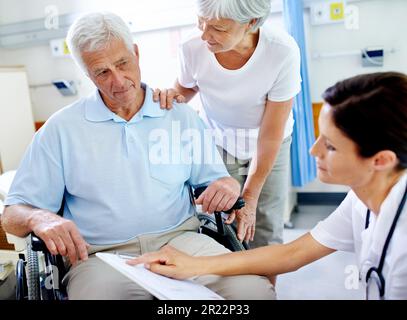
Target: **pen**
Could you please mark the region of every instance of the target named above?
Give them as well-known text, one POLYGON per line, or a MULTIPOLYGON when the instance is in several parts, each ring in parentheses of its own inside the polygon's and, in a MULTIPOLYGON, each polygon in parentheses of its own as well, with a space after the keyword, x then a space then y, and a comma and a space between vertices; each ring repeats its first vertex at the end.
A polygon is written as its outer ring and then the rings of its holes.
POLYGON ((116 251, 115 254, 119 257, 123 259, 129 260, 140 256, 141 255, 131 253, 119 252, 116 251))

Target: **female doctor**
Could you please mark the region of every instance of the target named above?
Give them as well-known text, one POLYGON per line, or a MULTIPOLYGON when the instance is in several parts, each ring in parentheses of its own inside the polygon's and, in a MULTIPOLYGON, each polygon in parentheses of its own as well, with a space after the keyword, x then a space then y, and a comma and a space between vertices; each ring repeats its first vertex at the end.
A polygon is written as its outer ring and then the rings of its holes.
POLYGON ((247 251, 209 257, 192 257, 167 246, 158 252, 147 254, 130 262, 132 264, 144 263, 154 272, 175 278, 187 278, 204 274, 232 275, 245 274, 258 274, 270 276, 293 271, 338 250, 356 252, 362 284, 366 286, 367 299, 407 299, 407 206, 406 202, 407 178, 407 75, 398 73, 389 72, 356 76, 338 83, 325 91, 323 97, 325 101, 319 119, 320 135, 310 152, 317 158, 318 176, 320 180, 327 183, 347 185, 352 188, 343 202, 328 218, 321 222, 310 232, 290 243, 259 248, 247 251))

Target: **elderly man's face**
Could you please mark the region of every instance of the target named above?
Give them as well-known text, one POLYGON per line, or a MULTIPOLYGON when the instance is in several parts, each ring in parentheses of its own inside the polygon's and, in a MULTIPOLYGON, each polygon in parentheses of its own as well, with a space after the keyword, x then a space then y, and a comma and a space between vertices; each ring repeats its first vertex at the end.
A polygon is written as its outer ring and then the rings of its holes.
POLYGON ((106 48, 96 51, 82 53, 82 58, 88 70, 89 76, 100 91, 105 102, 108 107, 119 106, 126 106, 130 105, 136 101, 137 94, 140 90, 140 78, 139 57, 137 48, 135 45, 135 53, 130 52, 122 40, 112 40, 106 48))

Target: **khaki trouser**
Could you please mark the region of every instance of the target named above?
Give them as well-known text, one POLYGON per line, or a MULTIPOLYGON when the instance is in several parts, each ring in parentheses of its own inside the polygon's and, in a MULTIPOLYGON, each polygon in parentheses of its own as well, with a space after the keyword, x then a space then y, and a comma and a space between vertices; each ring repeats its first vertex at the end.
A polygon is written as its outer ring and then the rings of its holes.
MULTIPOLYGON (((291 136, 283 141, 271 172, 267 178, 260 195, 257 208, 256 217, 256 229, 254 239, 250 244, 252 248, 264 246, 277 243, 283 243, 284 215, 289 185, 290 148, 292 139, 291 136)), ((228 171, 231 176, 238 180, 243 188, 252 159, 246 160, 240 160, 234 157, 225 150, 218 147, 228 171)))
MULTIPOLYGON (((132 281, 95 256, 95 252, 119 252, 139 255, 144 253, 158 250, 167 243, 188 254, 196 256, 204 256, 217 255, 229 252, 230 251, 211 238, 205 235, 197 233, 199 225, 199 221, 196 217, 192 217, 175 229, 164 233, 144 235, 122 244, 107 246, 92 246, 89 250, 90 255, 88 260, 80 263, 71 269, 63 280, 66 285, 69 299, 74 300, 90 299, 117 300, 126 300, 131 299, 144 300, 153 299, 152 295, 132 281)), ((211 289, 226 299, 275 299, 275 289, 265 277, 250 275, 224 277, 212 275, 206 275, 194 278, 195 281, 211 289)))

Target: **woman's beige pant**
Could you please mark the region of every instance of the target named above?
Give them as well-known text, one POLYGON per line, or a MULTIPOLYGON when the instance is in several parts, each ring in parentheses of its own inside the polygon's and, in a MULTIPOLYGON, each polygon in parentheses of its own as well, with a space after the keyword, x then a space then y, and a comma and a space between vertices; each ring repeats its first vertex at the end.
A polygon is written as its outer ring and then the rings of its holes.
MULTIPOLYGON (((291 136, 283 141, 271 172, 267 178, 260 195, 257 208, 256 217, 256 228, 254 241, 249 244, 253 248, 279 243, 283 243, 284 219, 284 213, 286 209, 286 205, 289 189, 290 152, 290 148, 292 139, 291 136)), ((242 161, 234 157, 226 151, 218 147, 223 157, 224 162, 230 175, 237 179, 243 188, 246 181, 248 170, 251 164, 251 159, 242 161)))

